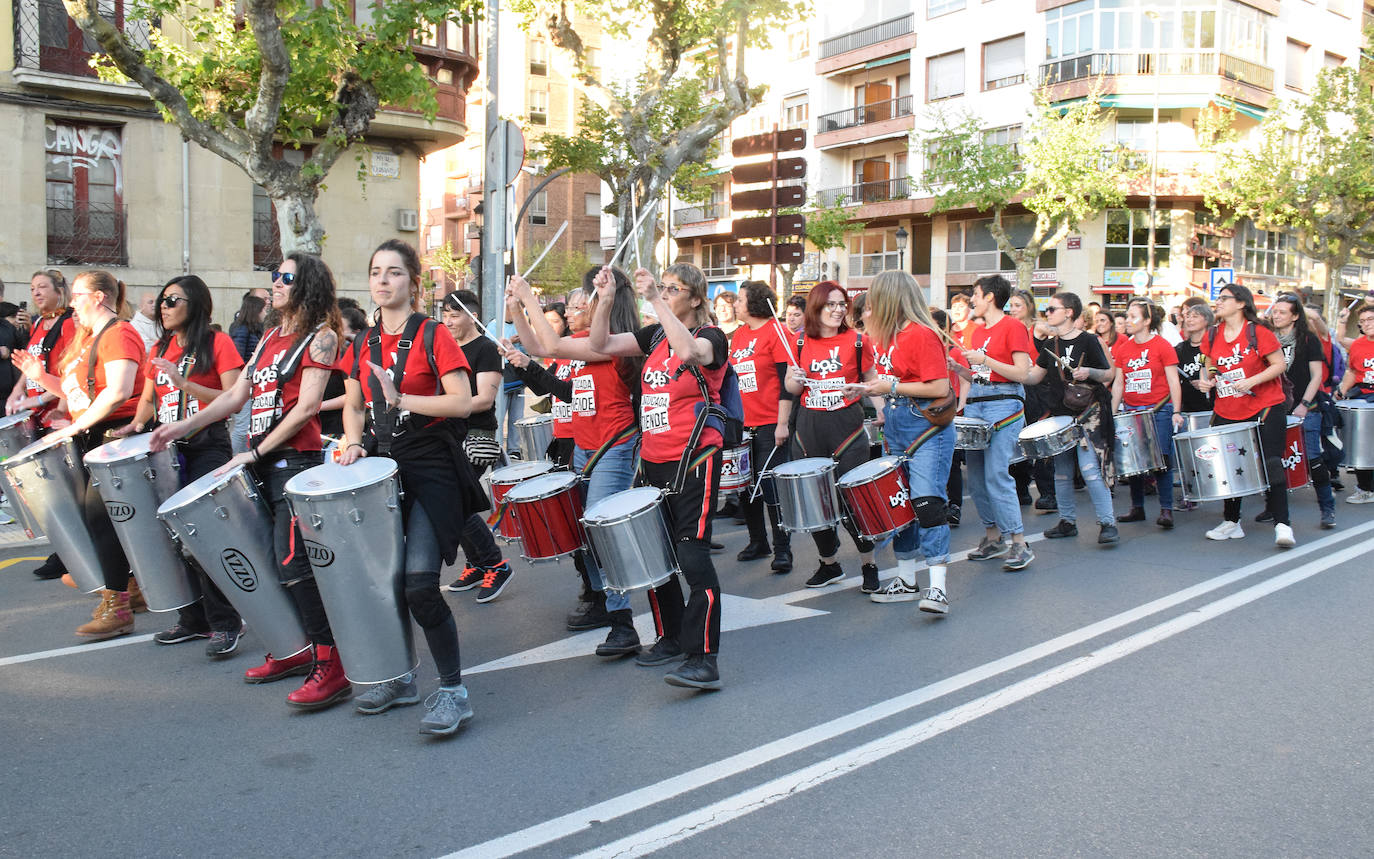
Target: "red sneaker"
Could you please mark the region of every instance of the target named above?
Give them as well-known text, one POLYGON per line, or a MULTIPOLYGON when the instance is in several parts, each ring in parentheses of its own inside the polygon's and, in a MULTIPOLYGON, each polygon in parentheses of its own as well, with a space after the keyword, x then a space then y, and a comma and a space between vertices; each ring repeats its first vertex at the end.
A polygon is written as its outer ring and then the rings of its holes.
POLYGON ((323 709, 351 696, 351 685, 345 675, 335 647, 317 644, 315 663, 306 680, 299 689, 287 696, 287 703, 292 706, 308 710, 323 709))
POLYGON ((279 660, 272 657, 270 653, 266 655, 265 663, 245 671, 244 677, 245 683, 256 684, 272 682, 291 676, 307 674, 315 660, 311 648, 306 649, 288 658, 279 660))

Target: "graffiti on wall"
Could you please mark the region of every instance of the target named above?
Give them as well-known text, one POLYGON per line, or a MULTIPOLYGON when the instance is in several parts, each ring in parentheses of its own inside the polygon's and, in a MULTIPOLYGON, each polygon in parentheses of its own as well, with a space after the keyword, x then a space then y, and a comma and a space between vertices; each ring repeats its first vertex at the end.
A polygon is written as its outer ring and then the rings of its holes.
POLYGON ((122 146, 119 129, 106 126, 86 125, 76 125, 49 120, 45 127, 46 156, 51 166, 56 166, 70 175, 77 169, 96 171, 102 166, 102 162, 108 162, 113 174, 113 182, 116 194, 122 194, 122 146))

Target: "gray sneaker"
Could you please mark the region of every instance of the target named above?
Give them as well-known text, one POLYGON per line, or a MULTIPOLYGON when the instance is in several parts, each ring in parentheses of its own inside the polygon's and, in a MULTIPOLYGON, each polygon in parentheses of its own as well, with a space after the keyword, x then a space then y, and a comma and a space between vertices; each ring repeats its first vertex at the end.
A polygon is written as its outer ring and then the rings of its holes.
POLYGON ((1000 538, 994 540, 985 536, 976 549, 971 551, 967 556, 968 560, 977 561, 994 559, 1008 554, 1010 547, 1008 543, 1000 538))
POLYGON ((421 722, 420 733, 444 736, 451 735, 474 715, 469 702, 465 686, 460 685, 456 690, 440 688, 425 701, 427 712, 421 722))
POLYGON ((214 631, 211 636, 206 648, 206 657, 213 659, 221 659, 229 657, 237 650, 241 638, 242 624, 239 630, 225 631, 214 631))
POLYGON ((394 706, 417 704, 420 700, 413 679, 401 678, 370 686, 365 692, 355 698, 356 712, 366 715, 380 714, 394 706))
POLYGON ((946 614, 950 608, 944 591, 938 588, 926 588, 918 605, 919 611, 938 614, 946 614))
POLYGON ((1034 559, 1034 554, 1026 543, 1013 543, 1003 564, 1003 569, 1009 571, 1018 571, 1027 567, 1034 559))

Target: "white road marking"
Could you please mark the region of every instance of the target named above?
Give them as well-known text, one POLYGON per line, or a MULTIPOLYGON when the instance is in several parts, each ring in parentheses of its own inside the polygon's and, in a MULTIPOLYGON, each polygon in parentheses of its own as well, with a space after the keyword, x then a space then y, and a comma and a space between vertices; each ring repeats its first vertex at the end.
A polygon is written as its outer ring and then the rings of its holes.
POLYGON ((447 855, 444 859, 484 859, 524 852, 584 831, 596 824, 622 817, 838 737, 1111 632, 1264 571, 1374 530, 1372 520, 1213 578, 915 690, 655 783, 447 855))
POLYGON ((101 650, 133 644, 145 643, 153 640, 153 634, 130 636, 98 642, 82 644, 45 651, 0 658, 0 667, 24 663, 62 656, 95 652, 101 650))

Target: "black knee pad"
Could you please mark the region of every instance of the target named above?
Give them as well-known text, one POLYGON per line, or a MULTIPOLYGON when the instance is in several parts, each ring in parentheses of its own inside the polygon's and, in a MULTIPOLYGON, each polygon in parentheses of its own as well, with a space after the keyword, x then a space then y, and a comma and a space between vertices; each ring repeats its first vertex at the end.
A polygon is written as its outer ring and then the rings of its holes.
POLYGON ((1331 474, 1324 461, 1319 457, 1315 459, 1309 458, 1308 463, 1310 479, 1314 485, 1324 485, 1329 483, 1331 479, 1331 474))
POLYGON ((453 613, 438 591, 438 572, 425 573, 407 573, 405 577, 405 594, 411 615, 422 628, 433 628, 444 624, 453 613))
POLYGON ((918 522, 922 528, 933 528, 947 523, 946 500, 937 496, 923 496, 913 499, 912 506, 918 522))

